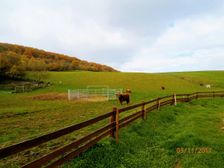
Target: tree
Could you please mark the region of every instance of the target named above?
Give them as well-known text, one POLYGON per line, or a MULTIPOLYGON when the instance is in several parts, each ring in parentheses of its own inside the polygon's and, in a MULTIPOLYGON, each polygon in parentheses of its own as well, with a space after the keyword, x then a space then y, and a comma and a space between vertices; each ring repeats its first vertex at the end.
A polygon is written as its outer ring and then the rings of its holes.
POLYGON ((44 61, 39 59, 32 58, 30 59, 29 60, 28 64, 28 68, 31 72, 32 70, 32 78, 37 81, 39 82, 48 77, 48 74, 46 70, 47 70, 47 66, 45 62, 44 61))
POLYGON ((32 49, 27 47, 26 49, 25 47, 25 50, 23 54, 24 56, 25 54, 28 58, 32 58, 33 57, 32 53, 32 49))
POLYGON ((81 69, 80 68, 79 66, 80 62, 80 61, 74 59, 71 63, 70 65, 70 69, 75 70, 81 69))
POLYGON ((12 78, 20 78, 24 76, 25 74, 24 68, 22 66, 18 65, 13 65, 8 72, 6 72, 7 75, 12 78))
POLYGON ((25 70, 21 64, 21 59, 16 53, 9 51, 8 51, 0 54, 0 69, 1 75, 6 76, 13 78, 21 78, 24 74, 24 70, 25 70))

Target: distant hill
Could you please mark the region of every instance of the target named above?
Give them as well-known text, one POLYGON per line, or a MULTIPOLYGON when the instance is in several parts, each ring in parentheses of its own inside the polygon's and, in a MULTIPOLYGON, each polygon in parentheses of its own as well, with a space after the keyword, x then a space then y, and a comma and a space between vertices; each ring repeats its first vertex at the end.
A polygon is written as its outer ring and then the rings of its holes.
POLYGON ((66 55, 50 52, 38 49, 19 45, 3 43, 0 43, 0 72, 2 73, 8 71, 10 67, 13 72, 13 68, 8 66, 14 66, 14 70, 20 68, 21 70, 21 68, 26 71, 38 70, 59 71, 79 70, 88 71, 102 71, 106 72, 106 71, 110 72, 117 71, 111 67, 104 65, 86 61, 85 60, 81 60, 75 57, 71 57, 66 55), (16 66, 15 64, 16 61, 16 66))

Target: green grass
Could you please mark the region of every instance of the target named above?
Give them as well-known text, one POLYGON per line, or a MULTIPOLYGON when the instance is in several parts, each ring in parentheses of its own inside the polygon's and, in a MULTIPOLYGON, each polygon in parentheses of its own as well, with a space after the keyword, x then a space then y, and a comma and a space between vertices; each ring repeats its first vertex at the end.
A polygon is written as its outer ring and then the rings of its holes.
POLYGON ((80 122, 111 110, 115 106, 121 107, 117 101, 101 102, 70 102, 66 100, 54 100, 56 101, 48 100, 33 100, 32 96, 48 93, 62 92, 66 94, 68 88, 72 89, 79 88, 84 88, 88 85, 107 85, 113 88, 130 88, 133 93, 131 99, 131 103, 136 103, 163 95, 178 93, 188 93, 196 91, 202 91, 209 90, 204 87, 202 87, 196 82, 215 83, 213 90, 221 90, 224 85, 221 85, 224 80, 224 71, 218 72, 205 72, 183 73, 163 73, 155 74, 133 73, 82 72, 50 72, 47 80, 54 84, 50 87, 33 91, 29 93, 11 94, 4 91, 0 93, 0 124, 1 128, 0 135, 0 146, 4 146, 10 144, 48 132, 79 122, 80 122), (23 133, 19 136, 15 136, 14 128, 20 128, 23 133), (30 128, 35 129, 38 127, 37 131, 31 132, 27 128, 27 124, 30 128), (214 80, 210 79, 210 74, 214 74, 214 80), (159 87, 165 86, 166 90, 162 91, 159 87), (197 82, 196 76, 201 79, 197 82), (186 80, 179 78, 184 76, 186 80), (9 136, 10 138, 5 138, 5 136, 9 136), (58 84, 61 80, 62 84, 58 84), (206 74, 208 74, 208 79, 206 75, 206 74), (192 78, 194 79, 192 83, 192 78))
MULTIPOLYGON (((131 101, 131 105, 145 100, 149 100, 156 97, 176 93, 189 93, 197 91, 224 90, 224 71, 192 72, 170 73, 159 73, 155 74, 139 73, 128 73, 106 72, 77 72, 49 72, 49 78, 45 80, 50 82, 54 85, 43 89, 39 89, 32 92, 26 93, 12 94, 6 90, 0 90, 0 147, 6 146, 48 133, 61 128, 84 121, 110 111, 115 106, 119 108, 122 107, 117 100, 105 102, 87 102, 60 100, 38 100, 31 98, 38 95, 52 93, 62 93, 66 94, 68 89, 84 88, 89 85, 107 85, 112 88, 128 88, 132 90, 131 101), (200 86, 200 83, 211 84, 212 88, 210 89, 200 86), (161 86, 165 86, 166 90, 161 90, 161 86)), ((68 143, 72 139, 79 137, 98 127, 98 125, 91 128, 82 130, 76 134, 63 139, 61 143, 64 144, 68 143)), ((18 158, 12 161, 17 162, 18 158)), ((52 147, 52 144, 51 144, 46 145, 52 147)), ((58 143, 56 140, 53 144, 58 143)), ((44 149, 48 150, 49 148, 44 149)))
POLYGON ((160 167, 167 168, 179 166, 185 168, 193 167, 196 168, 222 168, 224 161, 224 133, 221 127, 223 125, 224 113, 224 99, 217 99, 211 100, 200 100, 185 104, 178 104, 176 107, 172 106, 163 108, 159 111, 154 111, 148 114, 146 122, 140 119, 126 128, 122 129, 119 135, 119 143, 118 145, 112 140, 107 139, 101 142, 77 158, 63 166, 65 168, 75 167, 90 168, 113 168, 117 167, 122 168, 150 168, 148 167, 156 168, 160 167), (175 149, 179 147, 188 148, 200 148, 204 147, 211 148, 211 152, 207 153, 177 153, 175 149))

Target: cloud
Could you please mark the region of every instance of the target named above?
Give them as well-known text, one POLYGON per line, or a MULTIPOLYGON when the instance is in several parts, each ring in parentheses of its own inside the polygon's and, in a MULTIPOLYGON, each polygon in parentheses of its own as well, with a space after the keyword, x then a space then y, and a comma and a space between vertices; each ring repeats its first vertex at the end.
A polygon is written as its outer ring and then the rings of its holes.
POLYGON ((121 66, 121 69, 125 71, 147 71, 151 72, 166 71, 195 70, 223 69, 224 55, 224 17, 206 17, 202 18, 194 18, 182 20, 178 22, 172 27, 169 28, 165 33, 158 37, 154 44, 147 47, 142 48, 130 60, 121 66))
POLYGON ((108 5, 107 1, 100 0, 92 2, 87 0, 81 1, 74 1, 68 0, 63 3, 59 0, 52 4, 51 1, 42 1, 28 0, 30 1, 23 0, 18 3, 17 1, 4 1, 6 9, 0 16, 5 22, 1 24, 0 32, 3 42, 15 43, 34 47, 79 57, 79 58, 111 65, 117 60, 115 55, 121 55, 117 53, 125 50, 131 46, 130 39, 131 37, 129 32, 121 27, 111 27, 107 22, 108 15, 107 12, 108 5), (108 57, 112 57, 111 52, 115 58, 105 58, 108 57), (113 63, 109 62, 106 60, 113 60, 113 63))
POLYGON ((28 6, 21 6, 16 10, 11 12, 8 18, 9 25, 10 31, 18 36, 20 40, 35 41, 40 41, 47 40, 47 38, 56 40, 60 45, 68 47, 74 47, 78 50, 84 50, 84 48, 87 50, 96 49, 115 48, 119 48, 129 42, 123 35, 120 29, 112 29, 104 25, 99 23, 101 21, 95 20, 91 17, 87 17, 82 15, 84 12, 80 10, 80 9, 76 11, 77 7, 72 8, 68 6, 61 7, 57 7, 57 9, 46 6, 41 7, 36 10, 36 3, 33 3, 28 6))
POLYGON ((120 70, 129 71, 142 71, 146 72, 191 70, 202 69, 221 69, 222 53, 224 34, 224 20, 223 16, 224 12, 224 4, 222 0, 187 0, 169 0, 165 1, 159 0, 124 0, 120 1, 116 0, 59 0, 55 1, 47 0, 1 0, 0 5, 0 36, 2 42, 15 43, 25 45, 78 57, 78 58, 110 65, 120 70))

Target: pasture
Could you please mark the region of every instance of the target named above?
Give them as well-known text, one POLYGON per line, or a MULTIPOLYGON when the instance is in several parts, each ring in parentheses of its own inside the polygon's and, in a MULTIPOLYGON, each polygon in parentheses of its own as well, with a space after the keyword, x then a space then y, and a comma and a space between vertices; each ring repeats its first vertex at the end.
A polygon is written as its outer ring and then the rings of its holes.
MULTIPOLYGON (((67 101, 67 89, 71 89, 84 88, 88 85, 107 85, 113 88, 128 88, 132 90, 131 99, 131 105, 145 100, 149 100, 156 97, 176 93, 189 93, 199 91, 224 90, 224 71, 210 71, 208 72, 194 72, 172 73, 159 73, 155 74, 135 73, 101 72, 49 72, 49 76, 46 81, 51 82, 52 86, 26 93, 12 94, 5 90, 0 90, 0 147, 3 147, 51 132, 60 128, 84 121, 109 111, 115 106, 122 107, 117 100, 109 101, 90 102, 80 101, 67 101), (207 88, 199 84, 211 84, 211 88, 207 88), (161 90, 161 86, 165 86, 165 90, 161 90)), ((79 166, 79 164, 88 165, 90 161, 87 156, 95 153, 101 153, 101 146, 105 147, 105 151, 110 150, 119 152, 121 146, 121 155, 129 148, 121 145, 127 142, 131 144, 135 142, 135 138, 128 138, 136 135, 136 140, 138 139, 137 132, 143 130, 146 126, 152 133, 146 131, 139 139, 143 143, 139 143, 143 151, 145 143, 142 140, 149 138, 158 130, 153 131, 153 127, 149 127, 153 120, 155 122, 160 122, 160 115, 167 113, 171 115, 175 110, 174 106, 160 111, 162 113, 153 113, 151 119, 151 113, 146 123, 139 122, 136 126, 132 125, 130 128, 124 129, 121 142, 116 149, 113 143, 109 146, 106 140, 97 147, 88 152, 74 162, 74 166, 79 166)), ((173 125, 171 132, 161 131, 167 127, 166 123, 160 125, 158 135, 161 139, 161 143, 165 143, 164 138, 184 129, 187 135, 190 128, 181 122, 181 116, 183 120, 187 116, 191 116, 192 110, 198 112, 199 116, 202 112, 198 106, 196 101, 189 105, 178 105, 178 116, 174 123, 170 122, 170 127, 173 125), (176 122, 180 124, 177 130, 173 126, 178 124, 176 122), (195 106, 195 110, 191 109, 191 106, 195 106), (186 112, 182 114, 181 109, 186 112), (159 133, 163 132, 160 137, 159 133)), ((223 102, 221 99, 216 101, 200 101, 202 107, 206 106, 210 113, 214 112, 214 120, 214 124, 218 124, 221 119, 220 114, 224 111, 223 102)), ((95 129, 94 127, 88 130, 85 130, 74 136, 70 136, 54 143, 43 146, 46 150, 38 153, 41 154, 48 150, 56 148, 62 144, 65 144, 81 136, 85 133, 95 129)), ((6 165, 9 167, 15 167, 18 162, 24 162, 26 153, 24 153, 24 157, 20 156, 6 160, 0 163, 1 166, 6 165)), ((170 164, 164 164, 165 166, 173 164, 176 156, 164 154, 165 160, 170 164)), ((212 132, 219 138, 213 140, 210 144, 219 144, 220 137, 223 136, 223 132, 212 132)), ((127 160, 133 157, 139 157, 142 155, 146 158, 149 153, 141 154, 141 150, 139 150, 140 154, 131 156, 125 155, 127 160)), ((205 123, 209 120, 210 115, 203 115, 205 123)), ((139 162, 137 161, 131 165, 124 164, 123 167, 132 167, 139 162)), ((122 163, 116 160, 118 166, 122 167, 122 163)), ((155 160, 155 165, 159 164, 161 160, 155 160)), ((107 167, 106 161, 100 167, 107 167)), ((209 135, 212 131, 208 133, 203 133, 204 136, 209 135)), ((140 147, 133 146, 133 151, 140 147)), ((203 129, 207 128, 206 124, 203 124, 203 129)), ((196 136, 201 135, 196 132, 196 136)), ((158 152, 162 155, 161 151, 154 151, 158 152)), ((223 158, 223 155, 218 156, 223 158)), ((209 143, 207 146, 211 146, 209 143)))
POLYGON ((140 120, 137 121, 121 131, 119 138, 119 145, 112 141, 105 140, 79 157, 64 165, 63 168, 94 168, 96 167, 109 168, 117 167, 126 168, 187 168, 191 167, 198 168, 223 168, 224 156, 224 130, 221 129, 224 125, 223 119, 224 117, 224 99, 218 98, 214 100, 198 100, 187 103, 177 104, 177 106, 171 106, 163 108, 159 111, 154 111, 148 114, 148 117, 146 121, 140 120))

